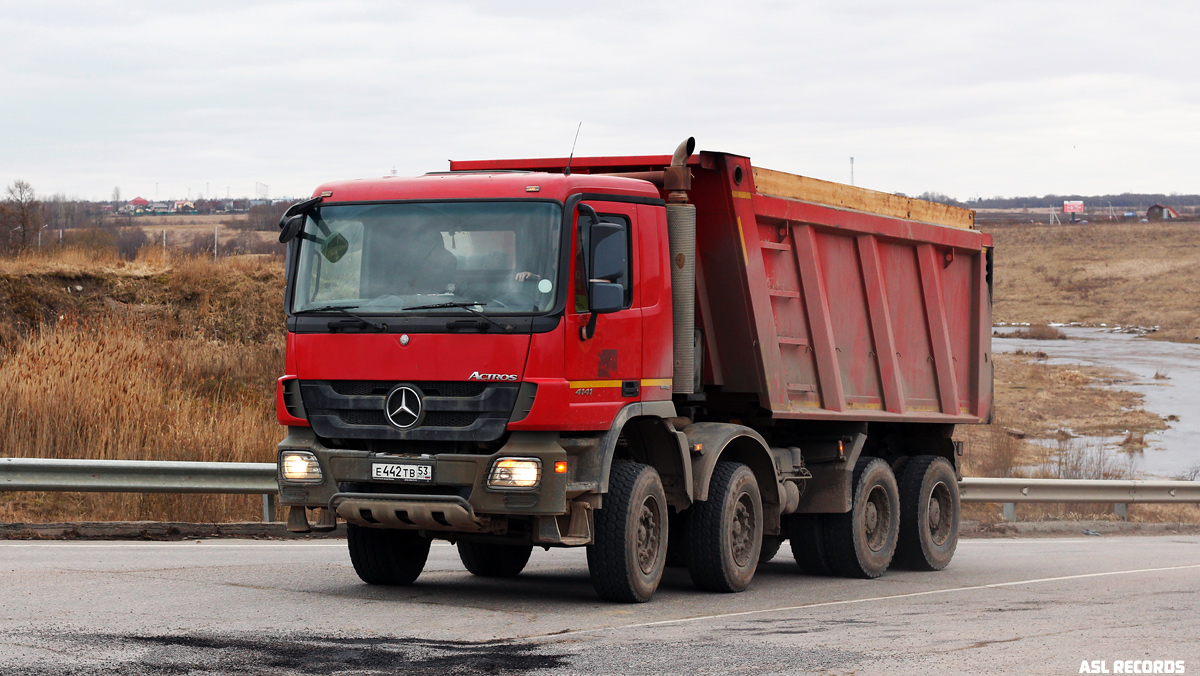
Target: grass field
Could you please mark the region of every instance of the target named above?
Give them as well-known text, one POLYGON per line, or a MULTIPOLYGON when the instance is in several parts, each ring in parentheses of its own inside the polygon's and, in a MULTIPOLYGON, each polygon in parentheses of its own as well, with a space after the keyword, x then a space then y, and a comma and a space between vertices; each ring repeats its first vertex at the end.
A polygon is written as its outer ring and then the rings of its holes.
POLYGON ((1144 224, 1132 223, 1073 225, 992 226, 986 229, 995 241, 994 289, 994 320, 1001 322, 1081 322, 1091 324, 1161 326, 1154 338, 1184 342, 1200 342, 1200 303, 1196 295, 1200 285, 1200 222, 1144 224))

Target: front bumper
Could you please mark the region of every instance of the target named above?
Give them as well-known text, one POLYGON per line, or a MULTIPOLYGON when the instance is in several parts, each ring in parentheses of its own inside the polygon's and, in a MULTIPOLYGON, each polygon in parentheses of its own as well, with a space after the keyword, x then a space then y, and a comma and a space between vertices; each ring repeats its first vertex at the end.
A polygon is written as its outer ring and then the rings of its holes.
POLYGON ((502 534, 507 532, 514 519, 530 522, 532 531, 545 530, 536 520, 563 516, 570 523, 573 506, 568 501, 582 492, 569 484, 575 464, 558 442, 557 432, 513 432, 505 446, 491 456, 449 453, 433 455, 378 454, 366 451, 334 449, 324 446, 309 428, 291 427, 287 438, 279 444, 278 451, 301 450, 316 455, 324 477, 320 483, 292 483, 279 477, 279 504, 292 507, 323 508, 351 523, 371 527, 502 534), (514 456, 539 458, 543 466, 539 485, 531 490, 502 490, 487 487, 487 479, 495 459, 514 456), (433 464, 433 481, 420 483, 371 479, 372 463, 407 461, 433 464), (568 473, 554 473, 555 462, 567 461, 568 473))

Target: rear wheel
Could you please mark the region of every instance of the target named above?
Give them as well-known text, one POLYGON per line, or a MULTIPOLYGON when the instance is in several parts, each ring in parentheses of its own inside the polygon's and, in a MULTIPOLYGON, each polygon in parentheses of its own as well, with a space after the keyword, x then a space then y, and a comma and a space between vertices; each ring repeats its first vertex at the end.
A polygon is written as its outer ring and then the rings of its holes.
POLYGON ((880 458, 864 457, 859 459, 853 474, 854 491, 851 512, 826 515, 823 523, 827 556, 832 572, 847 577, 875 578, 883 574, 892 561, 898 537, 900 516, 898 487, 890 466, 880 458))
POLYGON ((531 554, 532 546, 472 542, 460 540, 457 544, 460 559, 469 572, 479 577, 513 577, 519 574, 527 564, 531 554))
POLYGON ((926 455, 913 458, 900 476, 900 530, 895 563, 910 569, 930 571, 943 569, 948 565, 956 549, 960 516, 960 500, 955 472, 949 461, 939 456, 926 455))
POLYGON ((428 557, 431 540, 420 536, 417 531, 403 530, 389 530, 365 527, 354 524, 347 524, 347 540, 351 561, 358 576, 367 584, 402 586, 411 585, 421 573, 428 557))
POLYGON ((824 514, 811 514, 805 513, 786 516, 784 523, 794 558, 802 571, 811 575, 832 575, 825 549, 823 522, 824 514))
POLYGON ((723 461, 716 464, 710 483, 707 501, 693 503, 688 523, 689 527, 688 568, 694 584, 701 589, 720 592, 738 592, 748 587, 755 573, 759 560, 763 530, 763 517, 760 492, 755 475, 745 464, 723 461))
POLYGON ((630 462, 616 462, 611 467, 608 493, 604 496, 602 509, 594 511, 595 534, 594 543, 587 547, 587 559, 593 585, 598 595, 604 600, 630 603, 648 601, 657 589, 666 563, 668 528, 666 500, 660 477, 655 469, 645 464, 630 462))

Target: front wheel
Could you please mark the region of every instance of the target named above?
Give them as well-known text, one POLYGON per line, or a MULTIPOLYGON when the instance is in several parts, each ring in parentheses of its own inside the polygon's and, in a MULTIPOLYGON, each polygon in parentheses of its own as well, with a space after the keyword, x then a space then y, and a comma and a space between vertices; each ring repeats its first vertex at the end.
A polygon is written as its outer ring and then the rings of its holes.
POLYGON ((411 585, 421 573, 428 557, 431 540, 420 536, 417 531, 379 529, 347 524, 347 540, 351 561, 358 576, 367 584, 401 586, 411 585))
POLYGON ((652 466, 634 462, 615 462, 610 470, 609 489, 603 500, 603 508, 594 512, 595 534, 593 543, 587 547, 587 562, 593 585, 598 595, 604 600, 631 603, 648 601, 654 594, 660 582, 666 562, 668 530, 667 502, 659 474, 652 466))
POLYGON ((960 516, 960 500, 955 472, 949 461, 939 456, 925 455, 913 458, 900 476, 900 530, 896 558, 897 564, 909 569, 929 571, 940 570, 948 565, 956 549, 960 516))
POLYGON ((749 586, 759 562, 763 531, 763 515, 760 492, 754 473, 743 463, 721 461, 716 464, 710 483, 707 500, 694 503, 690 509, 687 565, 694 584, 701 589, 720 592, 740 592, 749 586))
POLYGON ((532 545, 512 545, 493 543, 483 543, 461 540, 456 544, 460 559, 469 572, 477 576, 498 578, 515 577, 525 568, 532 551, 532 545))
POLYGON ((776 556, 782 545, 783 539, 783 535, 764 535, 762 538, 761 552, 759 558, 759 563, 765 563, 770 561, 776 556))

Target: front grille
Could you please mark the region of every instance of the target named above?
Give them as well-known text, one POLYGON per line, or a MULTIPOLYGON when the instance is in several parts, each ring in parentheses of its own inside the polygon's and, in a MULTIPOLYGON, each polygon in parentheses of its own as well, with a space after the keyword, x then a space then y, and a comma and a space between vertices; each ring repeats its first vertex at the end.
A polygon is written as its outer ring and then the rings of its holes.
MULTIPOLYGON (((486 390, 488 382, 436 381, 413 381, 408 383, 414 385, 427 396, 456 397, 473 397, 478 396, 486 390)), ((328 381, 329 385, 336 393, 346 396, 359 396, 386 395, 394 387, 401 382, 408 381, 328 381)))
POLYGON ((479 413, 467 412, 437 411, 429 411, 422 422, 422 426, 439 427, 467 427, 474 423, 479 417, 479 413))
POLYGON ((338 413, 338 417, 345 423, 351 425, 368 425, 379 426, 388 424, 386 417, 383 411, 360 410, 343 410, 338 413))
POLYGON ((386 394, 396 383, 385 381, 329 381, 330 387, 338 394, 346 396, 363 396, 377 394, 386 394))
POLYGON ((353 380, 300 381, 300 390, 310 423, 319 436, 337 439, 472 441, 493 441, 503 434, 514 408, 520 384, 465 381, 392 381, 353 380), (389 423, 384 412, 385 397, 399 383, 414 384, 423 394, 424 415, 420 423, 412 428, 399 429, 389 423))
MULTIPOLYGON (((474 423, 479 417, 479 413, 469 412, 437 411, 429 411, 425 416, 421 424, 422 427, 467 427, 474 423)), ((359 425, 384 426, 389 424, 383 411, 359 410, 343 410, 338 413, 338 417, 345 423, 349 425, 359 425)))

